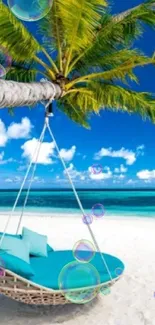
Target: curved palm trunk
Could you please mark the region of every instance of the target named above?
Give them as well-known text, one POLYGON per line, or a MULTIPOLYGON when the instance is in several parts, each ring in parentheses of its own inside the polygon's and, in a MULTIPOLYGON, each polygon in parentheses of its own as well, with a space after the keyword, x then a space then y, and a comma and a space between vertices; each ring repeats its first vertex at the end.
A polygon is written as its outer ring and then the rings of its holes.
MULTIPOLYGON (((32 105, 45 100, 50 100, 54 94, 54 89, 51 82, 42 82, 24 83, 16 82, 12 81, 0 80, 0 108, 10 107, 14 107, 32 105)), ((62 94, 62 91, 58 84, 54 84, 56 92, 55 98, 60 98, 62 94)))

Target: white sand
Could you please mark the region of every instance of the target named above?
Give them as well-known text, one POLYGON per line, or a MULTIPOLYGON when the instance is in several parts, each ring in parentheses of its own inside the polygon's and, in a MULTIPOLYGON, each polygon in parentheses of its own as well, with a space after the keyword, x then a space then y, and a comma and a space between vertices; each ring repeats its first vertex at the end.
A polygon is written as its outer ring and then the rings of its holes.
MULTIPOLYGON (((1 296, 0 299, 0 325, 4 325, 8 324, 15 325, 53 325, 57 324, 80 325, 155 325, 155 228, 155 219, 131 218, 109 218, 98 221, 94 221, 92 228, 102 250, 118 257, 125 263, 126 267, 124 277, 113 287, 110 295, 106 296, 101 295, 91 303, 81 306, 76 305, 40 307, 29 306, 18 303, 1 296)), ((46 217, 30 217, 24 217, 23 225, 30 227, 32 229, 49 236, 49 242, 55 250, 64 249, 72 249, 75 242, 81 239, 90 239, 87 228, 81 221, 80 217, 71 216, 69 217, 60 216, 46 217)), ((8 230, 13 233, 18 219, 14 217, 8 230)), ((0 215, 0 231, 3 231, 4 223, 7 217, 0 215)))

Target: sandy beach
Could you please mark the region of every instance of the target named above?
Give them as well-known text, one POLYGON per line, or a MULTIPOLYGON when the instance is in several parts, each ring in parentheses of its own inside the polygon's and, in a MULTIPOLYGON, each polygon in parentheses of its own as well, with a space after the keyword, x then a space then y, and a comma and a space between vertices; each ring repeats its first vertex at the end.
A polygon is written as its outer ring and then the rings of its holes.
MULTIPOLYGON (((93 301, 88 304, 82 306, 76 305, 40 307, 29 306, 13 301, 1 296, 0 299, 0 324, 33 325, 41 324, 43 325, 68 324, 79 325, 77 324, 90 325, 100 325, 104 324, 109 325, 155 325, 155 282, 154 278, 155 272, 155 219, 138 218, 107 217, 101 220, 94 220, 92 228, 100 246, 103 251, 114 255, 120 258, 125 264, 126 268, 123 278, 115 284, 109 295, 105 296, 101 295, 93 301)), ((87 228, 82 222, 80 216, 73 215, 69 216, 60 215, 40 216, 37 217, 28 215, 24 217, 23 225, 28 227, 43 234, 48 234, 49 243, 55 250, 64 249, 72 249, 77 240, 84 239, 90 239, 87 228)), ((13 216, 7 232, 14 233, 17 225, 17 216, 13 216)), ((6 215, 0 214, 0 231, 3 231, 6 219, 6 215)))

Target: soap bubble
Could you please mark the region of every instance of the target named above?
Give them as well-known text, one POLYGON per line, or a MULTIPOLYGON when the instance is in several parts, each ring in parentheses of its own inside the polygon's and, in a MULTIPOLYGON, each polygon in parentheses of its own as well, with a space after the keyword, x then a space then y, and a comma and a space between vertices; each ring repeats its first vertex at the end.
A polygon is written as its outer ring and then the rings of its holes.
POLYGON ((103 169, 102 165, 100 164, 93 164, 91 167, 91 173, 94 174, 98 174, 102 173, 103 169))
POLYGON ((58 284, 59 282, 59 289, 62 290, 62 294, 66 297, 66 299, 73 303, 78 304, 84 304, 92 300, 96 297, 99 292, 100 278, 99 274, 95 267, 91 264, 87 263, 87 264, 80 263, 76 261, 74 261, 64 266, 59 275, 58 284), (69 291, 72 289, 74 290, 76 287, 77 291, 69 291), (80 289, 85 289, 86 290, 82 290, 80 289))
POLYGON ((118 268, 115 269, 115 273, 117 277, 122 275, 123 273, 123 269, 118 267, 118 268))
POLYGON ((0 277, 3 277, 5 274, 5 266, 4 262, 2 258, 0 258, 0 277))
POLYGON ((82 217, 83 223, 87 225, 92 224, 93 220, 93 219, 92 215, 83 215, 83 219, 82 217))
POLYGON ((6 75, 6 71, 4 67, 0 64, 0 79, 5 79, 6 75))
POLYGON ((110 294, 111 291, 109 286, 104 286, 100 288, 100 293, 105 296, 109 294, 110 294))
POLYGON ((28 21, 30 22, 37 21, 41 19, 47 15, 52 7, 53 3, 53 0, 8 0, 8 5, 13 14, 18 18, 24 21, 28 21))
POLYGON ((105 213, 105 210, 103 205, 99 203, 95 204, 92 208, 92 215, 96 217, 98 219, 103 217, 105 213))
POLYGON ((95 254, 95 250, 93 244, 89 241, 84 239, 79 241, 74 245, 73 251, 73 255, 76 260, 83 263, 87 263, 91 261, 95 254))

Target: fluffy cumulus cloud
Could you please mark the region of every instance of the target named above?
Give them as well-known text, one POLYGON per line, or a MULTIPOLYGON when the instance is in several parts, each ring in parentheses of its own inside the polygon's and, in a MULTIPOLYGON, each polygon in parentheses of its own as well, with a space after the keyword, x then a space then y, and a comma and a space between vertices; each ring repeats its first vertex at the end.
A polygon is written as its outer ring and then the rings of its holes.
POLYGON ((111 147, 107 148, 101 148, 101 150, 95 154, 94 159, 99 160, 103 157, 121 158, 125 160, 127 165, 133 165, 139 155, 143 155, 144 146, 142 145, 137 147, 135 152, 131 150, 125 149, 123 146, 121 149, 117 150, 113 150, 111 147))
POLYGON ((97 174, 93 174, 92 171, 92 167, 89 167, 88 171, 89 173, 89 178, 93 180, 100 180, 98 181, 102 180, 106 180, 112 178, 112 173, 109 167, 106 167, 104 168, 105 172, 104 171, 97 174))
MULTIPOLYGON (((53 162, 51 157, 54 155, 54 143, 52 142, 43 142, 41 146, 39 155, 37 161, 38 164, 49 165, 47 164, 52 164, 53 162)), ((37 153, 35 156, 34 154, 38 145, 38 140, 35 138, 32 139, 27 141, 21 146, 21 148, 23 151, 22 157, 31 160, 32 158, 34 163, 35 162, 37 157, 37 153)))
POLYGON ((76 150, 76 146, 72 146, 71 148, 67 150, 68 149, 64 149, 64 148, 60 150, 60 154, 63 159, 68 162, 72 160, 75 154, 76 150))
POLYGON ((146 169, 147 170, 142 170, 137 173, 137 177, 142 180, 150 180, 155 179, 155 170, 152 170, 150 171, 146 169))
POLYGON ((32 126, 30 120, 26 117, 22 119, 21 123, 12 123, 8 128, 7 132, 8 138, 13 139, 20 139, 29 137, 31 129, 32 129, 32 126))
POLYGON ((6 144, 9 139, 19 139, 28 138, 30 134, 32 127, 30 120, 26 117, 22 119, 21 123, 12 123, 7 130, 4 123, 0 118, 0 147, 5 147, 6 144))

